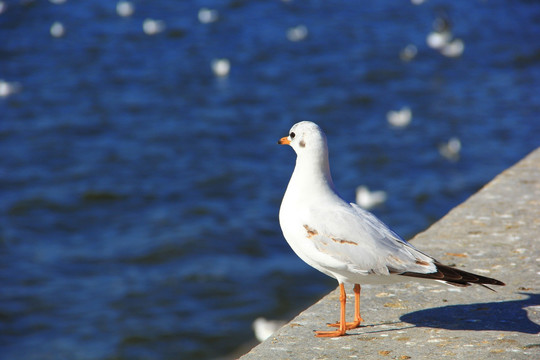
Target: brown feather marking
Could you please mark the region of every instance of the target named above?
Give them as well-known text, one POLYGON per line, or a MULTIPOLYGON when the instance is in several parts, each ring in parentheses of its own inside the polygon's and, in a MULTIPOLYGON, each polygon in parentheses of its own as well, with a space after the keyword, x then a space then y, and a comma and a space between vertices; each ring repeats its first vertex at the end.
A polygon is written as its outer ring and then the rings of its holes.
POLYGON ((304 225, 302 226, 306 229, 308 236, 306 237, 311 238, 314 236, 318 235, 318 232, 314 229, 310 228, 308 225, 304 225))
POLYGON ((396 256, 392 255, 390 255, 389 254, 388 259, 393 261, 394 263, 398 264, 402 264, 404 263, 403 260, 402 260, 396 256))
POLYGON ((335 242, 337 242, 343 244, 357 245, 359 244, 353 241, 346 240, 334 238, 332 237, 331 239, 335 242))

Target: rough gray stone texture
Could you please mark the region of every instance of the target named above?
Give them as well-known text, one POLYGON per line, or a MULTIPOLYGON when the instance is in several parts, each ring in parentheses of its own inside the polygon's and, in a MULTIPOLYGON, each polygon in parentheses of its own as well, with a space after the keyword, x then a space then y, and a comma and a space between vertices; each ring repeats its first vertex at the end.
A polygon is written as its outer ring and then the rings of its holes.
MULTIPOLYGON (((327 323, 336 321, 339 317, 338 291, 334 291, 300 314, 271 337, 243 356, 241 360, 264 359, 442 359, 540 359, 540 147, 517 164, 499 175, 481 190, 411 241, 415 246, 446 263, 462 269, 502 280, 506 283, 506 287, 494 287, 497 293, 478 286, 459 288, 433 282, 407 282, 390 285, 366 285, 362 287, 361 313, 364 320, 363 327, 349 331, 347 336, 336 338, 315 338, 312 330, 324 330, 327 323)), ((351 320, 353 296, 348 295, 347 318, 351 320)))

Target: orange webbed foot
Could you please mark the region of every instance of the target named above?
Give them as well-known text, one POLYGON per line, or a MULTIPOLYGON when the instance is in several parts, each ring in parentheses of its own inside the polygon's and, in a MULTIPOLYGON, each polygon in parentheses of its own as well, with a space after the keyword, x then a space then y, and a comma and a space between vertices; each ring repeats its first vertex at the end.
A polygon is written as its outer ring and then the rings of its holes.
MULTIPOLYGON (((361 322, 363 322, 364 321, 360 318, 359 320, 351 322, 346 322, 345 325, 345 329, 348 330, 356 329, 356 328, 360 327, 361 322)), ((331 327, 335 327, 339 328, 340 326, 340 322, 335 322, 337 323, 327 324, 327 326, 331 327)))
POLYGON ((346 329, 331 331, 315 331, 315 336, 318 337, 334 337, 345 336, 346 334, 346 329))

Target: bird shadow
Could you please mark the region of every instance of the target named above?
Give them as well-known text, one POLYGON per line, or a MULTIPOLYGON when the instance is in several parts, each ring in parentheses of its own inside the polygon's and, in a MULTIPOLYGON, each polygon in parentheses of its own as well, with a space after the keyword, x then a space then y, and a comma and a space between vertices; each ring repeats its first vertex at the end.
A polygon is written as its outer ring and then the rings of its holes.
POLYGON ((424 327, 454 330, 467 330, 478 331, 487 330, 508 331, 532 334, 536 334, 540 333, 540 325, 529 318, 525 308, 540 305, 540 294, 526 293, 520 293, 528 298, 517 300, 486 303, 479 303, 463 305, 451 305, 417 311, 400 316, 401 321, 415 325, 417 327, 424 327))

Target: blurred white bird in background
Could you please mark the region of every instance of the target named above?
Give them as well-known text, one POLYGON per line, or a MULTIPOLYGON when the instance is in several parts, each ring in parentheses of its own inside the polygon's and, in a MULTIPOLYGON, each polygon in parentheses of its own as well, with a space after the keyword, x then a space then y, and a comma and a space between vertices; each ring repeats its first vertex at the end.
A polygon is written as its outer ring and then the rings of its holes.
POLYGON ((9 82, 2 79, 0 79, 0 98, 4 98, 14 94, 20 91, 22 87, 21 86, 18 82, 9 82))
POLYGON ((407 62, 413 60, 416 56, 418 52, 417 47, 413 44, 408 44, 405 48, 401 50, 400 55, 400 59, 403 61, 407 62))
POLYGON ((446 44, 440 49, 440 53, 445 56, 454 58, 462 55, 464 51, 465 47, 463 40, 457 38, 446 44))
POLYGON ((225 58, 221 58, 219 59, 214 59, 211 63, 211 67, 214 74, 219 77, 227 77, 230 71, 231 65, 229 60, 225 58))
POLYGON ((451 33, 447 31, 440 32, 438 31, 434 31, 429 33, 426 39, 428 46, 432 48, 437 50, 441 49, 451 41, 452 37, 451 33))
POLYGON ((132 16, 135 10, 134 5, 129 1, 119 1, 116 6, 116 11, 119 16, 126 17, 132 16))
POLYGON ((409 125, 412 119, 412 112, 410 108, 406 106, 397 111, 394 110, 387 113, 387 120, 389 124, 395 127, 405 127, 409 125))
POLYGON ((207 24, 215 22, 219 20, 219 13, 217 10, 213 9, 205 8, 201 8, 198 13, 198 18, 199 22, 203 24, 207 24))
POLYGON ((386 192, 381 190, 377 191, 370 191, 368 187, 363 185, 356 188, 356 203, 363 208, 367 210, 382 204, 386 201, 387 197, 386 192))
POLYGON ((50 32, 51 36, 56 37, 56 38, 63 37, 65 34, 65 29, 64 25, 60 22, 56 21, 51 25, 50 32))
POLYGON ((463 54, 465 46, 463 40, 458 38, 454 38, 451 28, 451 23, 446 17, 438 17, 433 24, 433 31, 428 34, 426 41, 429 47, 439 51, 443 56, 455 58, 460 56, 463 54))
POLYGON ((455 161, 459 160, 461 148, 461 143, 460 139, 456 137, 452 137, 447 143, 444 143, 440 144, 438 148, 441 155, 442 156, 448 159, 448 160, 455 161))
POLYGON ((150 35, 155 35, 162 32, 165 28, 165 23, 163 22, 165 21, 148 18, 144 20, 143 25, 143 30, 145 34, 150 35))
POLYGON ((308 30, 306 26, 304 25, 298 25, 298 26, 290 28, 287 31, 287 38, 289 41, 296 42, 304 40, 308 35, 308 30))
POLYGON ((274 333, 284 325, 287 323, 282 320, 268 320, 264 317, 260 317, 253 321, 252 327, 256 337, 258 341, 262 342, 272 335, 274 333))

